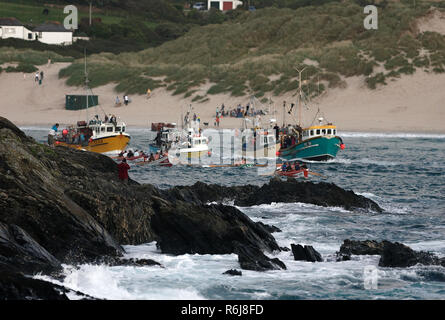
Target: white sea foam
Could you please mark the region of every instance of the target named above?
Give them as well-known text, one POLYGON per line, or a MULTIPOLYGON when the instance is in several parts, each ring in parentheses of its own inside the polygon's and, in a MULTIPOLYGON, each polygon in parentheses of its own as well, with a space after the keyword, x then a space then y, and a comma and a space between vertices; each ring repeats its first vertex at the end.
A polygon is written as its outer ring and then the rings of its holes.
POLYGON ((415 139, 419 138, 436 139, 445 139, 445 134, 425 133, 402 133, 390 132, 386 133, 382 132, 383 133, 373 132, 351 132, 339 132, 339 136, 343 137, 360 138, 394 138, 415 139))

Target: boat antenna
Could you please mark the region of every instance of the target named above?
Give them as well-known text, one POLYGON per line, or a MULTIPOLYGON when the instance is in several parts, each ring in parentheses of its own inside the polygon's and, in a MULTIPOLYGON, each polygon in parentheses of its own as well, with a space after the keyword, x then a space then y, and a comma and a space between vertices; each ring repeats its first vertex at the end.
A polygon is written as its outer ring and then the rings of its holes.
POLYGON ((301 70, 295 67, 295 68, 299 74, 299 92, 298 109, 299 115, 298 120, 298 124, 301 128, 302 112, 301 104, 303 96, 302 89, 302 72, 307 68, 305 67, 301 70))
POLYGON ((88 104, 89 100, 88 89, 89 78, 88 80, 87 64, 86 49, 85 47, 84 50, 84 66, 85 82, 86 100, 86 107, 87 123, 89 119, 88 112, 88 104))

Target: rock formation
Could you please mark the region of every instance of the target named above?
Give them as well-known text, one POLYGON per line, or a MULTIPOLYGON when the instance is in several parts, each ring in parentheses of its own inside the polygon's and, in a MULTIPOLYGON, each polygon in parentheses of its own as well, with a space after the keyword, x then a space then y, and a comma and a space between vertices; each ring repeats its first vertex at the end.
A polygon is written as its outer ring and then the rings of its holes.
POLYGON ((338 260, 349 260, 351 255, 380 255, 379 266, 384 267, 409 267, 417 264, 428 265, 440 265, 445 266, 445 258, 441 259, 429 252, 420 251, 416 251, 405 245, 397 242, 394 243, 389 241, 384 240, 380 242, 373 240, 368 240, 362 241, 345 239, 337 254, 338 260))

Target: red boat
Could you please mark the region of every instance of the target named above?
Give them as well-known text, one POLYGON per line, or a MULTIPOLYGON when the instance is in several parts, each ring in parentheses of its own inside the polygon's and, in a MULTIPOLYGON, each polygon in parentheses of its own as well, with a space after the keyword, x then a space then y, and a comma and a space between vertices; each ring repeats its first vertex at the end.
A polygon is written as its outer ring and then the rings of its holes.
POLYGON ((308 178, 309 172, 309 170, 307 169, 301 169, 297 170, 285 171, 284 172, 280 169, 276 171, 275 174, 282 176, 295 177, 299 176, 303 176, 304 178, 308 178))

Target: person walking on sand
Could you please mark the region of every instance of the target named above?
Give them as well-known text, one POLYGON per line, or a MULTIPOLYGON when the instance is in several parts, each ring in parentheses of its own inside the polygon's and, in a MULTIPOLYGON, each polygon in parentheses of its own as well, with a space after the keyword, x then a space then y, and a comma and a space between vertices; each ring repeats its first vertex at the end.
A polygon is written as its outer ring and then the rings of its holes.
POLYGON ((148 100, 151 96, 151 91, 149 87, 147 90, 147 98, 148 100))
POLYGON ((125 95, 124 98, 124 103, 127 107, 129 100, 129 99, 127 95, 125 95))
POLYGON ((38 82, 39 80, 40 75, 38 74, 40 73, 36 72, 35 77, 35 82, 38 82))
POLYGON ((124 158, 120 164, 118 166, 118 176, 121 181, 125 184, 128 184, 128 180, 129 178, 128 174, 128 170, 130 170, 130 167, 127 162, 125 158, 124 158))

